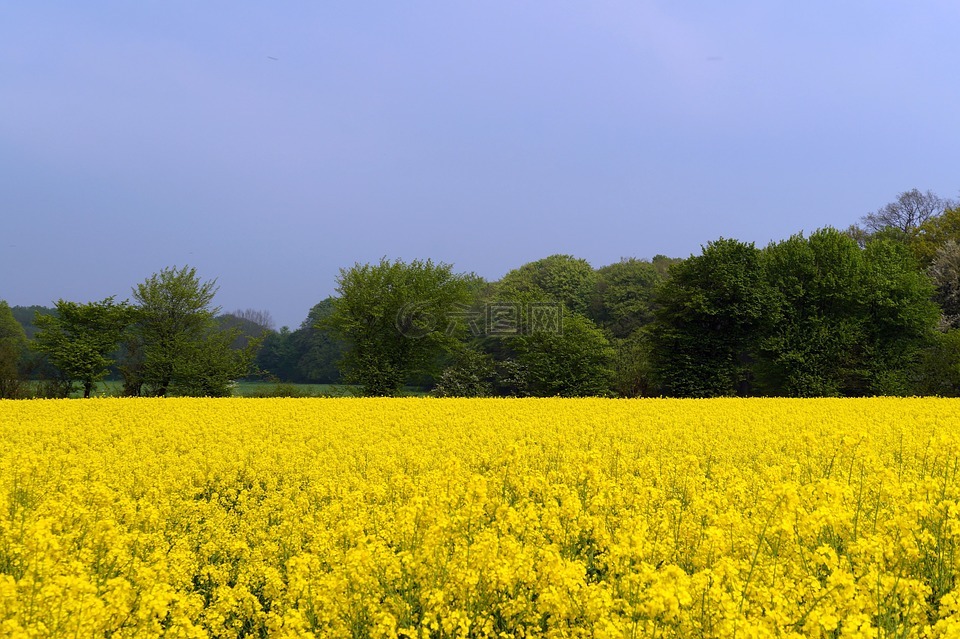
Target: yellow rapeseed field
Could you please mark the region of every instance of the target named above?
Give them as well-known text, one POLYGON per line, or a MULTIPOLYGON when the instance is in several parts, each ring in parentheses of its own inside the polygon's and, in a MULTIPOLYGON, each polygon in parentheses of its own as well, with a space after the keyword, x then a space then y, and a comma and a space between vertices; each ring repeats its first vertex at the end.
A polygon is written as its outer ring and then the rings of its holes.
POLYGON ((0 402, 0 637, 960 637, 960 481, 960 401, 935 399, 773 400, 104 399, 0 402))

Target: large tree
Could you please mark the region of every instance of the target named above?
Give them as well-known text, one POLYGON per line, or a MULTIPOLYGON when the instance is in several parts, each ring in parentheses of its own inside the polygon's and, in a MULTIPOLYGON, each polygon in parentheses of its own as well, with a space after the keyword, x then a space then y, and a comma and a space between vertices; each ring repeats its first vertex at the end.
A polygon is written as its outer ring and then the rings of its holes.
POLYGON ((908 191, 901 192, 894 201, 887 204, 862 218, 863 227, 870 233, 877 233, 888 229, 905 235, 909 235, 915 232, 924 224, 936 217, 955 204, 952 200, 942 198, 930 191, 922 192, 915 188, 908 191))
POLYGON ((109 368, 113 363, 112 354, 116 351, 124 331, 129 327, 133 319, 133 310, 127 302, 115 303, 112 296, 101 301, 86 303, 77 303, 60 299, 55 303, 56 314, 36 314, 35 322, 39 329, 34 342, 35 350, 45 354, 60 373, 60 378, 68 384, 79 383, 82 389, 84 398, 89 398, 96 383, 106 377, 109 368))
POLYGON ((800 234, 767 247, 763 253, 765 270, 770 284, 776 293, 776 302, 768 309, 777 319, 764 337, 760 381, 764 393, 794 396, 829 396, 851 392, 858 372, 858 345, 862 343, 862 312, 858 293, 862 284, 862 252, 852 238, 826 229, 807 238, 800 234))
POLYGON ((135 325, 135 338, 126 344, 126 359, 121 369, 125 373, 127 392, 134 394, 150 394, 164 396, 168 394, 220 396, 229 394, 231 381, 247 374, 257 341, 253 339, 245 350, 232 349, 230 345, 238 336, 237 330, 221 330, 216 318, 220 309, 212 305, 217 289, 215 280, 201 281, 194 267, 166 268, 148 278, 133 289, 133 296, 137 304, 137 321, 135 325))
POLYGON ((730 239, 721 239, 707 245, 699 256, 694 256, 673 266, 668 280, 660 287, 654 301, 657 305, 655 324, 651 327, 651 355, 653 368, 662 391, 667 395, 691 397, 725 396, 751 393, 751 368, 760 336, 770 316, 772 294, 765 280, 759 252, 754 245, 730 239))
POLYGON ((438 373, 444 355, 458 343, 458 332, 462 334, 466 327, 460 319, 472 301, 475 277, 454 273, 451 265, 415 260, 409 263, 384 259, 377 264, 357 264, 347 269, 341 269, 337 282, 337 296, 333 302, 333 312, 320 326, 333 328, 348 345, 342 364, 346 381, 358 385, 362 393, 369 395, 397 395, 408 381, 417 375, 438 373))
POLYGON ((946 219, 951 210, 956 208, 957 202, 937 195, 930 191, 921 192, 916 188, 898 194, 897 199, 862 217, 859 224, 851 225, 844 233, 853 239, 862 248, 874 241, 886 240, 906 244, 914 253, 923 268, 929 266, 938 248, 948 239, 960 239, 957 235, 958 221, 955 210, 953 219, 946 219))
POLYGON ((931 342, 941 311, 931 299, 935 290, 930 278, 920 270, 913 254, 901 244, 894 242, 873 242, 864 249, 863 287, 865 339, 863 350, 865 362, 866 391, 874 395, 907 395, 914 392, 913 372, 922 352, 931 342))
POLYGON ((767 278, 777 297, 770 311, 774 320, 763 340, 758 368, 764 393, 794 396, 901 394, 909 391, 909 371, 931 331, 937 312, 930 300, 932 290, 928 279, 920 272, 909 250, 902 243, 890 240, 874 240, 862 250, 851 237, 827 227, 805 238, 800 234, 766 248, 763 254, 767 278))

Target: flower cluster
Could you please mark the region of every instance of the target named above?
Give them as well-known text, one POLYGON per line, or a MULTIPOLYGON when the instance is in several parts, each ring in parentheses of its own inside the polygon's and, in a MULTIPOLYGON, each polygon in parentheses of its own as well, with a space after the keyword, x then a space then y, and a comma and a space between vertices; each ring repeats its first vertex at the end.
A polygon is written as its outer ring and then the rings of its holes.
POLYGON ((960 637, 960 401, 932 399, 781 400, 415 399, 103 399, 0 402, 0 637, 501 637, 960 637))

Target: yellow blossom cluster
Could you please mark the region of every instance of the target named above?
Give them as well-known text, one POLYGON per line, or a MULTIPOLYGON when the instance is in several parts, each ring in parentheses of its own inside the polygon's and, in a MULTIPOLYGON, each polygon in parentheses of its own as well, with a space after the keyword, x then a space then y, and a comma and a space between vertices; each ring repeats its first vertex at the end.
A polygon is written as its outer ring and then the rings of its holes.
POLYGON ((13 638, 392 637, 960 637, 960 402, 946 399, 698 400, 512 399, 450 400, 418 399, 133 399, 0 401, 0 636, 13 638))

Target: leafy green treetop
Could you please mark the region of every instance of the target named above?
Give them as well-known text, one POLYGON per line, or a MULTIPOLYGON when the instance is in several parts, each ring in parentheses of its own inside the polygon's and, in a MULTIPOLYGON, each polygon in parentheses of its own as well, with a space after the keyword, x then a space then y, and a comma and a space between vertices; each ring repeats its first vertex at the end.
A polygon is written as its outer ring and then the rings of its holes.
POLYGON ((346 381, 360 386, 365 395, 397 395, 413 375, 438 373, 444 354, 455 349, 466 326, 456 319, 464 314, 477 288, 475 276, 453 273, 451 265, 415 260, 409 263, 384 259, 377 264, 357 264, 348 269, 341 269, 332 314, 320 325, 332 328, 347 345, 342 364, 346 381))
POLYGON ((194 267, 166 268, 148 278, 133 289, 133 296, 137 304, 137 321, 134 327, 134 337, 125 345, 126 357, 120 370, 124 373, 126 393, 133 394, 212 396, 230 395, 232 381, 247 374, 255 352, 260 342, 259 338, 249 338, 242 349, 231 348, 231 344, 241 336, 237 328, 222 330, 217 318, 220 309, 212 304, 217 291, 216 280, 201 281, 194 267))
POLYGON ((654 372, 664 393, 671 396, 692 397, 726 396, 750 393, 751 367, 761 330, 770 319, 772 294, 765 281, 759 250, 752 244, 730 239, 720 239, 707 245, 700 254, 670 267, 670 277, 658 290, 654 300, 656 321, 651 327, 651 355, 654 372))
POLYGON ((124 332, 133 320, 134 312, 127 302, 115 303, 112 296, 101 301, 86 303, 77 303, 60 299, 55 303, 56 314, 36 314, 35 323, 39 330, 35 338, 34 347, 37 351, 45 353, 67 383, 80 382, 84 398, 89 398, 95 384, 106 376, 109 367, 113 362, 111 355, 116 349, 124 332))
POLYGON ((545 298, 551 301, 561 302, 570 310, 584 315, 587 311, 596 286, 597 274, 586 260, 567 255, 552 255, 545 258, 529 263, 507 273, 499 282, 497 294, 501 301, 511 302, 515 299, 545 298))

